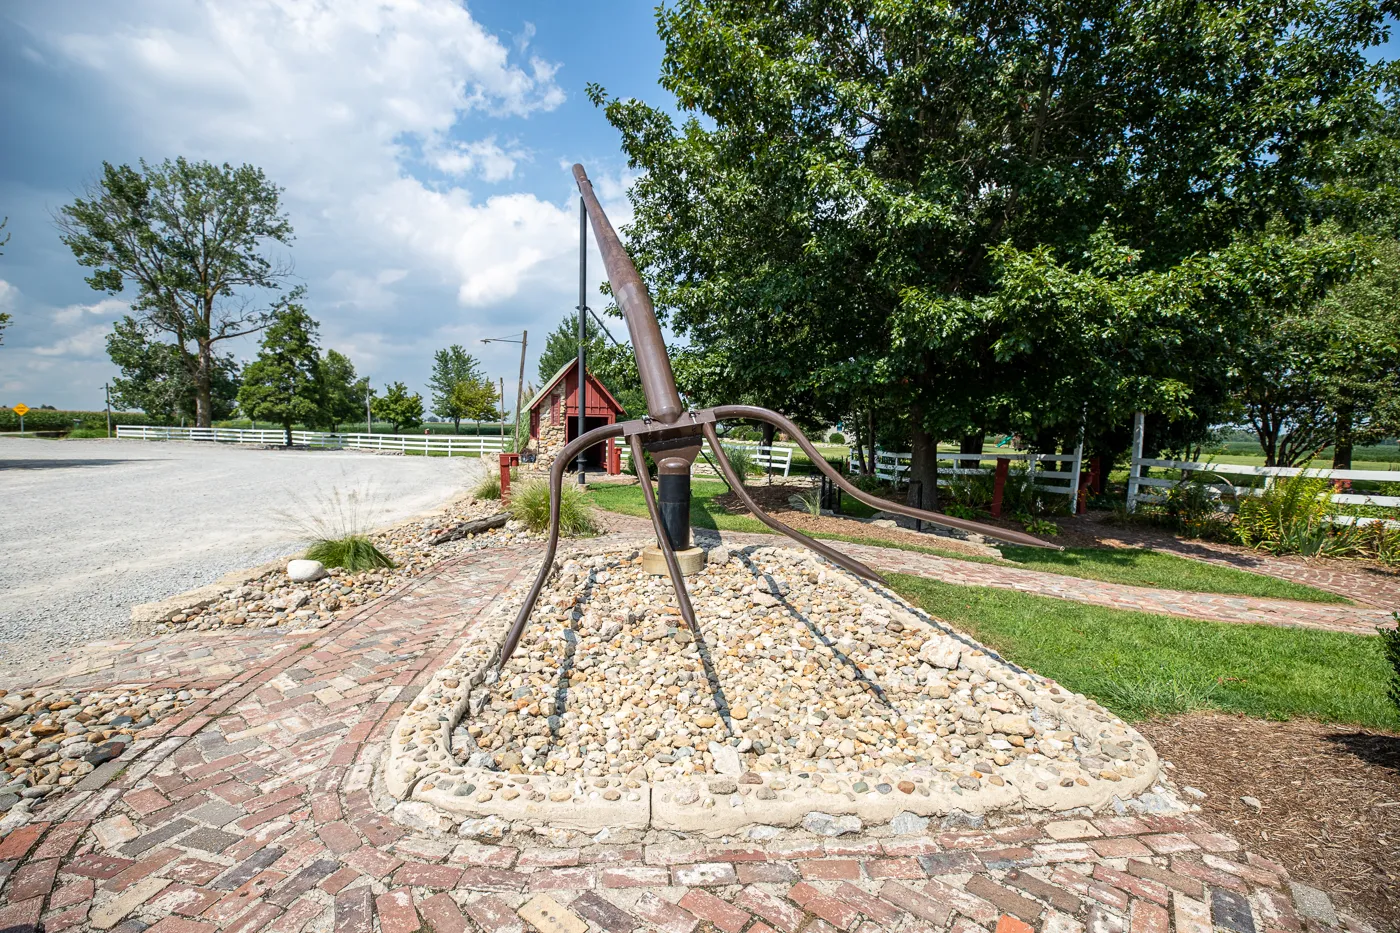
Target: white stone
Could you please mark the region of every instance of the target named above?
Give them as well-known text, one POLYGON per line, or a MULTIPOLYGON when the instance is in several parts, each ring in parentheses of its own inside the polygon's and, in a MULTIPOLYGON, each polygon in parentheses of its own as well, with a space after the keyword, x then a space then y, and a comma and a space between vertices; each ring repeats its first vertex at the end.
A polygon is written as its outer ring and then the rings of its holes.
POLYGON ((962 643, 952 637, 933 637, 921 647, 918 655, 919 659, 935 667, 950 669, 956 669, 962 653, 963 647, 962 643))
POLYGON ((801 824, 804 829, 815 834, 825 836, 837 836, 859 832, 862 827, 862 822, 858 817, 851 815, 837 817, 820 811, 808 812, 802 820, 801 824))
POLYGON ((288 562, 287 573, 290 579, 295 582, 309 582, 319 580, 327 576, 327 570, 321 562, 313 560, 299 559, 288 562))
POLYGON ((739 753, 736 747, 714 743, 710 743, 710 750, 714 760, 714 769, 717 773, 729 776, 736 777, 743 773, 743 768, 739 753))
POLYGON ((900 811, 890 822, 890 831, 896 835, 918 835, 925 832, 930 820, 907 811, 900 811))
POLYGON ((458 835, 481 842, 499 842, 509 829, 509 824, 498 817, 493 815, 482 818, 467 820, 462 823, 458 829, 458 835))
POLYGON ((436 834, 450 831, 455 822, 441 811, 427 803, 419 801, 407 801, 398 804, 393 811, 393 818, 401 824, 411 828, 436 834))

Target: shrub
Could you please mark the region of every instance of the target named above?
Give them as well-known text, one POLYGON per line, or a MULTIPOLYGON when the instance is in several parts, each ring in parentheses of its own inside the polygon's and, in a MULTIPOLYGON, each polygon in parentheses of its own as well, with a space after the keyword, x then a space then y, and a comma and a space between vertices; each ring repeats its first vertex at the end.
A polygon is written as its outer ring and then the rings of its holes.
POLYGON ((750 448, 739 445, 725 445, 722 450, 737 474, 742 478, 758 472, 755 457, 755 452, 750 448))
POLYGON ((485 500, 499 500, 501 496, 501 489, 499 471, 489 469, 471 492, 475 498, 485 500))
POLYGON ((827 441, 829 444, 838 445, 846 444, 847 442, 845 435, 840 432, 833 432, 828 436, 827 441))
POLYGON ((1029 518, 1023 522, 1025 530, 1030 534, 1050 536, 1057 536, 1059 533, 1058 525, 1052 521, 1040 518, 1029 518))
MULTIPOLYGON (((532 532, 540 533, 548 530, 550 523, 550 489, 547 481, 537 479, 522 483, 512 491, 509 507, 512 517, 521 522, 532 532)), ((560 512, 560 531, 569 536, 583 536, 597 533, 593 512, 582 490, 575 484, 564 484, 561 489, 560 512)))
MULTIPOLYGON (((986 509, 992 503, 994 487, 994 475, 990 474, 955 474, 945 490, 945 495, 952 504, 973 512, 986 509)), ((975 517, 975 515, 958 517, 975 517)))
POLYGON ((328 567, 337 567, 356 572, 373 569, 394 567, 393 561, 378 548, 366 535, 349 535, 335 539, 323 539, 313 542, 305 554, 306 559, 318 561, 328 567))
MULTIPOLYGON (((1388 629, 1378 628, 1383 650, 1392 670, 1387 690, 1387 695, 1396 708, 1400 710, 1400 628, 1393 627, 1388 629)), ((1400 612, 1392 613, 1397 626, 1400 626, 1400 612)))
POLYGON ((820 517, 822 513, 820 491, 815 489, 802 494, 798 496, 802 503, 803 511, 813 516, 820 517))
POLYGON ((1310 556, 1331 551, 1329 539, 1333 537, 1327 519, 1336 512, 1332 500, 1333 488, 1329 479, 1300 475, 1276 478, 1260 495, 1244 497, 1238 505, 1236 532, 1239 541, 1247 546, 1276 553, 1298 553, 1310 556))
POLYGON ((863 492, 870 494, 875 495, 880 493, 888 488, 888 484, 873 474, 861 474, 856 476, 852 479, 852 483, 863 492))
POLYGON ((976 520, 985 516, 985 514, 982 510, 956 502, 950 502, 943 510, 945 513, 954 517, 969 520, 976 520))

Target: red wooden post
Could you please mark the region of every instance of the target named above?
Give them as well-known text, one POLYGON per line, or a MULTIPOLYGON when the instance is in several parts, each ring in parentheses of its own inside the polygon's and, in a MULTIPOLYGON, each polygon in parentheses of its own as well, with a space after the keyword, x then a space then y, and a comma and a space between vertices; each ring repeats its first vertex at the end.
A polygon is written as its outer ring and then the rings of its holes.
POLYGON ((611 461, 610 468, 608 472, 612 475, 618 475, 622 473, 621 462, 621 451, 614 439, 609 439, 610 461, 611 461))
POLYGON ((991 507, 991 516, 1000 518, 1005 484, 1009 473, 1009 458, 997 458, 996 463, 993 496, 991 507))
POLYGON ((499 459, 501 502, 505 503, 509 500, 510 482, 510 468, 519 463, 519 453, 499 453, 499 459))

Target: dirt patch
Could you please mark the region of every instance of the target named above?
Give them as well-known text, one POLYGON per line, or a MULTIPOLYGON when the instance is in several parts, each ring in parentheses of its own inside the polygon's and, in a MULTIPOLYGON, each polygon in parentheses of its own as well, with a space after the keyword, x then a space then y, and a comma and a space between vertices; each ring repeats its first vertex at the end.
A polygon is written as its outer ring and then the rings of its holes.
POLYGON ((1246 847, 1284 863, 1294 879, 1329 892, 1341 909, 1359 914, 1385 930, 1400 930, 1400 763, 1400 734, 1306 721, 1274 722, 1237 716, 1202 714, 1146 722, 1138 725, 1164 759, 1176 765, 1173 776, 1177 783, 1206 791, 1202 814, 1212 823, 1236 836, 1246 847), (1246 796, 1263 804, 1258 811, 1242 800, 1246 796))
MULTIPOLYGON (((833 516, 817 516, 793 508, 788 500, 791 495, 811 495, 815 490, 811 487, 783 484, 750 486, 748 491, 759 506, 795 529, 811 534, 834 534, 885 542, 909 544, 972 556, 1000 557, 1000 553, 993 548, 950 537, 876 525, 833 516)), ((714 500, 728 513, 746 515, 749 511, 731 491, 721 495, 714 500)))

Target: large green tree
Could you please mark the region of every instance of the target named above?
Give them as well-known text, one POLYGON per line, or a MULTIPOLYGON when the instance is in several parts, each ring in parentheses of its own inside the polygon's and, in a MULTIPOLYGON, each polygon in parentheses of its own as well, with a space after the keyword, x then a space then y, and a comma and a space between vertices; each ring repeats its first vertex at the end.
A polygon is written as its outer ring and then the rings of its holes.
POLYGON ((220 342, 257 332, 269 324, 275 312, 299 298, 299 290, 279 296, 277 291, 290 273, 289 265, 274 260, 267 251, 270 243, 290 244, 293 230, 280 205, 281 190, 253 165, 236 167, 178 159, 154 165, 141 161, 139 169, 104 163, 102 177, 56 215, 63 239, 81 265, 95 269, 86 280, 93 289, 114 294, 133 288, 131 307, 142 327, 164 332, 183 352, 195 391, 197 426, 208 427, 215 416, 212 395, 217 348, 220 342))
MULTIPOLYGON (((627 418, 638 418, 646 413, 645 401, 631 346, 627 344, 614 344, 592 319, 586 321, 585 338, 586 365, 589 371, 605 385, 623 407, 627 418)), ((576 314, 566 315, 548 336, 538 364, 538 373, 541 384, 546 384, 565 364, 577 361, 578 345, 578 319, 576 314)), ((677 364, 677 379, 684 389, 683 367, 677 364)))
MULTIPOLYGON (((112 404, 120 409, 139 409, 158 421, 170 422, 183 418, 194 422, 197 408, 197 392, 191 373, 195 367, 189 353, 176 344, 162 339, 160 333, 129 315, 116 323, 106 340, 107 353, 122 374, 112 380, 112 404)), ((232 354, 215 354, 211 361, 210 380, 210 402, 212 419, 217 420, 229 417, 234 410, 241 377, 238 364, 232 354)))
POLYGON ((479 363, 458 344, 435 352, 433 368, 428 381, 432 413, 454 422, 454 431, 460 433, 460 423, 463 418, 481 418, 482 406, 472 404, 472 400, 483 396, 482 392, 457 389, 460 384, 479 386, 487 384, 479 363))
POLYGON ((320 375, 321 362, 316 341, 317 324, 300 304, 289 304, 278 310, 263 334, 259 356, 244 369, 243 382, 237 397, 239 408, 251 418, 276 422, 283 426, 286 446, 292 446, 291 430, 295 423, 316 424, 323 411, 320 375))
POLYGON ((1217 3, 1103 0, 919 3, 888 0, 680 0, 657 13, 664 52, 660 82, 686 117, 678 126, 666 108, 589 92, 618 130, 630 164, 642 172, 631 192, 635 215, 628 242, 672 328, 712 362, 691 390, 703 402, 748 398, 819 419, 861 408, 897 413, 908 426, 916 478, 932 489, 934 439, 995 429, 1027 432, 1042 444, 1072 440, 1082 419, 1107 431, 1136 407, 1199 409, 1228 403, 1228 356, 1268 289, 1321 278, 1338 260, 1286 245, 1315 215, 1317 179, 1345 136, 1377 109, 1391 66, 1369 62, 1365 51, 1387 37, 1382 5, 1331 1, 1282 7, 1264 0, 1217 3), (1274 269, 1258 261, 1280 249, 1314 268, 1274 269), (1237 287, 1250 274, 1265 277, 1257 289, 1237 287))
POLYGON ((405 427, 416 427, 422 423, 424 409, 421 395, 409 392, 404 382, 394 382, 387 387, 384 395, 373 399, 372 408, 374 417, 389 422, 395 434, 405 427))
POLYGON ((349 358, 335 350, 327 349, 318 361, 318 380, 320 385, 322 408, 318 422, 336 432, 341 423, 354 421, 363 416, 368 377, 358 377, 353 364, 349 358))

